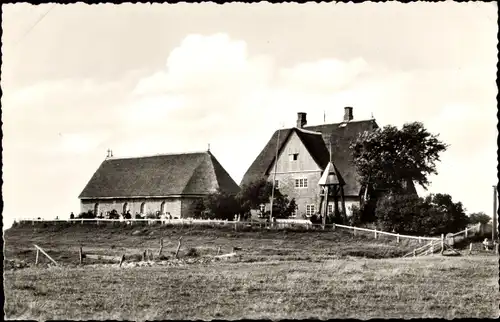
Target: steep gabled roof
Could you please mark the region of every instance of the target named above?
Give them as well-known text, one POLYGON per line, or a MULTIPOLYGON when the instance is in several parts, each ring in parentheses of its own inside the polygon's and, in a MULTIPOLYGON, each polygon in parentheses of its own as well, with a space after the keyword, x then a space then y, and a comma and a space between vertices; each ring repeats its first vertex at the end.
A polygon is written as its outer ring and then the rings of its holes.
MULTIPOLYGON (((278 152, 279 156, 285 147, 287 142, 293 133, 296 133, 299 138, 306 148, 313 159, 318 165, 321 169, 325 167, 329 160, 329 152, 325 145, 323 138, 321 133, 317 132, 310 131, 297 128, 294 128, 286 130, 288 131, 283 130, 283 134, 280 133, 280 146, 278 152)), ((267 168, 265 172, 266 174, 269 173, 271 167, 274 163, 276 157, 273 155, 272 159, 267 168)))
MULTIPOLYGON (((371 131, 379 127, 374 120, 366 120, 362 121, 353 121, 304 127, 305 130, 322 133, 323 144, 329 152, 331 140, 332 156, 332 160, 345 182, 344 190, 345 196, 358 196, 361 188, 353 162, 352 152, 349 148, 350 143, 357 138, 359 134, 365 131, 371 131)), ((276 150, 278 131, 276 131, 261 152, 254 161, 243 177, 241 185, 246 184, 266 176, 266 171, 274 159, 276 150)), ((282 129, 279 137, 284 137, 289 135, 292 129, 282 129)), ((282 149, 283 142, 280 138, 280 149, 282 149)), ((328 159, 322 168, 326 166, 328 159)))
POLYGON ((193 195, 208 194, 218 189, 228 192, 235 193, 239 191, 239 187, 210 152, 202 152, 198 153, 171 154, 132 158, 112 158, 104 160, 78 198, 143 197, 179 195, 193 195))

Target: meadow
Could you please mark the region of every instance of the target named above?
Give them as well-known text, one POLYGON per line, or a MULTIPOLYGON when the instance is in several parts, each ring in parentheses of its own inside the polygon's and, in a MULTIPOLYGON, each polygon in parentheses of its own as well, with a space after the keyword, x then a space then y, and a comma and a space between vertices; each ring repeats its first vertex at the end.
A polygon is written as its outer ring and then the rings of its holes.
POLYGON ((34 263, 33 243, 40 245, 60 263, 60 267, 48 266, 46 258, 37 268, 30 264, 25 269, 9 269, 4 272, 5 312, 7 319, 98 319, 154 320, 159 319, 249 319, 409 318, 462 318, 466 317, 493 318, 499 315, 498 258, 490 253, 481 252, 457 257, 435 256, 400 259, 401 254, 416 246, 404 241, 397 243, 392 240, 378 239, 336 231, 239 231, 217 229, 134 227, 126 228, 103 226, 78 225, 35 227, 27 225, 5 231, 5 261, 34 263), (78 265, 77 249, 82 244, 94 252, 111 253, 139 253, 145 248, 157 249, 159 236, 165 237, 164 247, 167 261, 178 264, 167 266, 135 267, 112 265, 78 265), (196 248, 196 258, 211 257, 220 245, 224 254, 233 251, 232 247, 240 247, 240 257, 227 261, 187 262, 190 248, 196 248), (170 260, 179 236, 183 236, 183 245, 179 260, 170 260))

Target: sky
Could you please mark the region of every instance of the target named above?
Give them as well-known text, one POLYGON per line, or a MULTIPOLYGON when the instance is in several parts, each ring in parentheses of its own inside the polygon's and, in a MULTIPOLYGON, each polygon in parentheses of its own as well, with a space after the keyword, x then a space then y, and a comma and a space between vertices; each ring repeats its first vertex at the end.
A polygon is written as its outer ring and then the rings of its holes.
POLYGON ((79 213, 79 195, 111 148, 115 157, 198 151, 210 150, 237 183, 277 128, 295 126, 298 112, 306 112, 308 125, 341 122, 345 106, 353 106, 354 120, 375 118, 379 126, 392 125, 400 127, 407 122, 419 121, 451 147, 443 154, 427 191, 419 188, 419 194, 446 193, 463 203, 468 213, 481 211, 492 215, 493 185, 497 183, 497 119, 496 115, 497 13, 496 3, 446 3, 393 3, 224 4, 98 4, 43 5, 17 4, 2 5, 2 64, 1 68, 3 152, 3 221, 5 229, 16 218, 67 218, 71 212, 79 213))

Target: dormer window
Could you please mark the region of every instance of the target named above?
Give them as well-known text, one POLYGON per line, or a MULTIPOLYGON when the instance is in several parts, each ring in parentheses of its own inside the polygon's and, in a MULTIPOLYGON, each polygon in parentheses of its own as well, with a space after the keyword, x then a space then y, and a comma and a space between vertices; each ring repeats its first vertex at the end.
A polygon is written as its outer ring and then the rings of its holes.
POLYGON ((294 154, 289 154, 290 161, 297 161, 298 159, 298 153, 292 153, 294 154))

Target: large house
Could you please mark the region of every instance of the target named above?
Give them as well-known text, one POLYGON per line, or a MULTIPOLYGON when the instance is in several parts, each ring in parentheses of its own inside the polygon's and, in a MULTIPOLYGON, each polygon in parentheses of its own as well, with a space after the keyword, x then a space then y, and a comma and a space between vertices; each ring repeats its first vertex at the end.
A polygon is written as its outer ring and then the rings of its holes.
MULTIPOLYGON (((349 147, 351 142, 361 133, 365 131, 371 131, 379 127, 374 119, 353 121, 353 107, 345 107, 345 113, 342 122, 330 124, 307 126, 306 113, 298 113, 298 117, 296 127, 276 131, 247 171, 242 180, 241 186, 264 177, 271 182, 275 177, 275 184, 281 192, 296 200, 297 208, 296 215, 300 216, 304 215, 309 216, 320 211, 320 193, 321 189, 318 184, 322 174, 331 159, 334 166, 345 183, 344 192, 345 207, 348 216, 352 205, 359 205, 366 195, 367 188, 362 186, 353 162, 353 155, 349 147)), ((334 207, 333 201, 329 201, 328 212, 332 214, 334 207)), ((266 205, 267 210, 270 205, 266 205)))
POLYGON ((79 196, 82 212, 92 211, 98 215, 115 210, 119 213, 144 214, 160 212, 162 214, 168 213, 173 217, 181 218, 191 216, 198 200, 218 190, 230 193, 235 193, 239 192, 239 187, 217 160, 209 151, 197 153, 169 154, 131 158, 119 158, 108 156, 101 164, 79 196))

